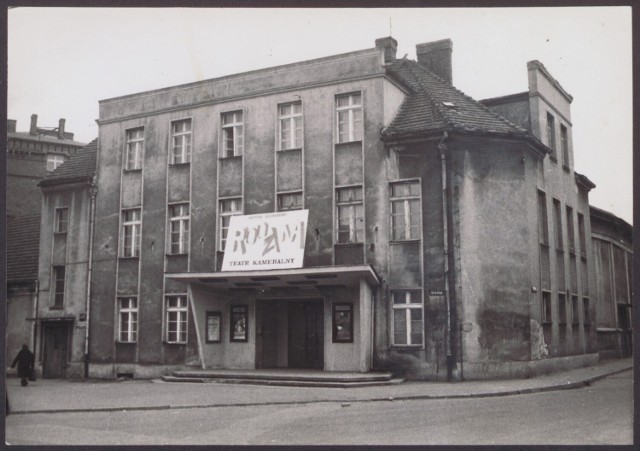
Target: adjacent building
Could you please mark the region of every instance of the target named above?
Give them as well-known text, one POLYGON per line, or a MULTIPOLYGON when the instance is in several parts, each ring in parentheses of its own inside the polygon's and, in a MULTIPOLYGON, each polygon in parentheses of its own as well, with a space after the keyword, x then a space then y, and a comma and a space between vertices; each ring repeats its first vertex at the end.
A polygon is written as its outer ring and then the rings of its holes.
POLYGON ((593 363, 598 359, 596 266, 588 194, 595 185, 573 170, 571 97, 539 61, 528 62, 528 92, 477 102, 452 86, 451 40, 417 44, 417 61, 396 57, 397 42, 390 37, 378 39, 370 49, 100 101, 99 139, 41 183, 45 196, 42 224, 38 323, 42 324, 40 359, 47 374, 53 374, 56 337, 66 340, 69 369, 96 377, 155 377, 178 368, 310 368, 328 371, 366 371, 386 369, 413 379, 447 380, 501 377, 525 377, 547 371, 593 363))

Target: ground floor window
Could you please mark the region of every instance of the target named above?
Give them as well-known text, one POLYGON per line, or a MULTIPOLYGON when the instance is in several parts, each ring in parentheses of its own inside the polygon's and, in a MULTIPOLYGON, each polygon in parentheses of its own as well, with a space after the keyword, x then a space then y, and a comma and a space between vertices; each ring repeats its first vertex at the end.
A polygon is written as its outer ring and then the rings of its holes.
POLYGON ((138 310, 137 298, 134 297, 118 298, 119 308, 119 342, 136 342, 137 340, 138 318, 137 320, 138 310))
POLYGON ((187 299, 186 295, 174 296, 166 296, 166 341, 169 343, 186 343, 187 339, 187 299))
POLYGON ((398 290, 392 292, 393 312, 393 345, 422 345, 423 339, 423 310, 421 290, 398 290))

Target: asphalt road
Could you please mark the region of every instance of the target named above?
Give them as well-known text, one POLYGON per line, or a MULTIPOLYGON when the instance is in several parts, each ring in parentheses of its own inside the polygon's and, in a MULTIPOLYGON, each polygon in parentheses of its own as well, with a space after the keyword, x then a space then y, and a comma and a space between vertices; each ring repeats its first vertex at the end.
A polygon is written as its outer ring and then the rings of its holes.
POLYGON ((290 405, 178 409, 125 412, 66 413, 9 415, 6 420, 6 442, 15 445, 158 445, 167 444, 190 445, 391 445, 456 444, 460 445, 525 444, 555 444, 572 445, 595 444, 631 444, 633 432, 633 406, 632 371, 626 371, 580 389, 490 398, 361 402, 342 403, 328 402, 290 405))

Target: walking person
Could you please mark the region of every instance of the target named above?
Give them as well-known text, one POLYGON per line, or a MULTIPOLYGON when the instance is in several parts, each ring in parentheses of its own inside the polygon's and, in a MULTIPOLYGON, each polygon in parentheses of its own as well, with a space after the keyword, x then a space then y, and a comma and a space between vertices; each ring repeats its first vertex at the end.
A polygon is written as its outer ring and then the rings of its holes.
POLYGON ((13 369, 17 362, 18 366, 18 375, 21 379, 21 386, 28 386, 28 380, 32 373, 34 365, 34 355, 29 349, 27 344, 23 344, 22 348, 17 355, 14 360, 11 366, 13 369))

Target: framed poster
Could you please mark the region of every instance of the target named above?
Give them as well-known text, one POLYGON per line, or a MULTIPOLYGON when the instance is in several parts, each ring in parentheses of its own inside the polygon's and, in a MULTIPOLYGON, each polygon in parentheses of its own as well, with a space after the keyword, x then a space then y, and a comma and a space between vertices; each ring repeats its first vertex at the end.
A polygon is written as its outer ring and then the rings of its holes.
POLYGON ((217 311, 213 312, 206 312, 206 343, 217 343, 221 341, 221 312, 217 311))
POLYGON ((334 303, 333 306, 332 318, 333 328, 333 343, 353 343, 353 303, 334 303))
POLYGON ((230 342, 244 342, 248 341, 248 309, 247 305, 231 305, 230 326, 230 342))

